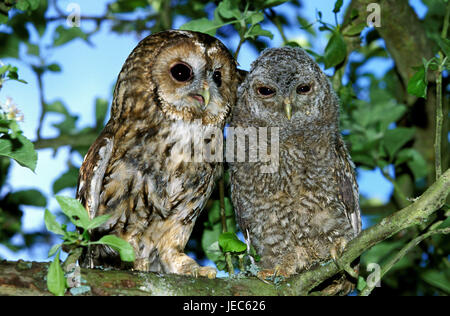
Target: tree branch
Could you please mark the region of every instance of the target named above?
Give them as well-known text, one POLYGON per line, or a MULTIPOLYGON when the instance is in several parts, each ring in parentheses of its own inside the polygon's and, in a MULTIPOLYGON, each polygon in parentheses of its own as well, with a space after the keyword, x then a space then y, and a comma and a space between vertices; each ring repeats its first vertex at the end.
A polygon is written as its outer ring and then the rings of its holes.
MULTIPOLYGON (((415 238, 411 241, 396 254, 388 263, 384 265, 380 273, 380 279, 401 259, 412 249, 425 239, 433 235, 438 234, 446 234, 450 233, 450 227, 447 228, 429 231, 415 238)), ((360 296, 366 296, 370 295, 376 284, 371 285, 367 284, 363 290, 361 291, 360 296)))
MULTIPOLYGON (((174 275, 168 275, 162 276, 155 273, 146 273, 126 271, 110 271, 95 269, 81 269, 81 276, 90 287, 90 291, 83 294, 88 295, 238 295, 308 295, 312 289, 334 275, 342 271, 343 267, 351 263, 363 253, 378 243, 392 236, 403 229, 414 226, 424 221, 432 214, 443 206, 446 198, 450 192, 450 168, 418 198, 413 203, 401 210, 385 218, 379 223, 364 231, 348 244, 342 256, 338 260, 338 266, 331 261, 316 269, 306 271, 287 280, 279 285, 267 284, 255 278, 238 278, 218 279, 210 280, 206 278, 193 279, 189 277, 174 275)), ((44 295, 49 294, 46 289, 45 277, 49 263, 26 263, 22 261, 16 262, 0 262, 0 295, 44 295)))

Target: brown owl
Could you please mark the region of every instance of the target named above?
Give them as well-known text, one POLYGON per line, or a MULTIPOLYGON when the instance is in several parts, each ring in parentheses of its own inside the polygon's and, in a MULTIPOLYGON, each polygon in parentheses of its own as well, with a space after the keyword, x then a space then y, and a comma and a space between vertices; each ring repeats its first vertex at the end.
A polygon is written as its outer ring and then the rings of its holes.
MULTIPOLYGON (((128 241, 134 247, 136 258, 132 268, 137 270, 211 277, 215 277, 216 269, 209 267, 201 267, 191 258, 183 253, 197 217, 204 207, 213 189, 216 178, 221 174, 222 167, 220 162, 193 162, 189 148, 199 142, 208 142, 211 147, 222 140, 218 138, 203 139, 191 131, 214 129, 221 131, 236 99, 237 79, 235 62, 225 46, 216 38, 197 32, 171 30, 151 35, 142 40, 128 57, 119 75, 115 88, 111 112, 111 118, 98 138, 90 148, 80 169, 77 196, 88 211, 91 218, 105 214, 112 215, 105 224, 90 233, 94 241, 106 234, 114 234, 128 241)), ((120 258, 114 250, 107 246, 95 246, 90 249, 83 260, 85 266, 121 267, 120 258)))
POLYGON ((299 48, 284 47, 277 49, 266 49, 253 64, 249 74, 238 90, 238 99, 230 124, 235 130, 235 136, 240 137, 237 128, 249 135, 248 129, 256 126, 258 135, 257 141, 248 140, 248 148, 236 148, 247 155, 258 146, 258 160, 231 163, 231 178, 232 198, 239 224, 244 234, 261 258, 262 275, 276 273, 289 276, 338 256, 347 243, 361 231, 361 224, 357 184, 355 178, 354 167, 339 131, 339 101, 326 76, 312 58, 299 48), (277 158, 271 169, 265 168, 268 164, 267 159, 261 159, 266 151, 277 158), (260 135, 267 128, 267 144, 262 143, 260 135))

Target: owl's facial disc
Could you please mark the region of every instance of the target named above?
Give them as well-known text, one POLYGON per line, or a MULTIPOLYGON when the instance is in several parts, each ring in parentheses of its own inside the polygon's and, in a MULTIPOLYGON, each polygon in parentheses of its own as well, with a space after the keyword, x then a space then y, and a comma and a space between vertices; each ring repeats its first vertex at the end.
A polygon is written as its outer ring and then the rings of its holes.
POLYGON ((222 124, 228 114, 236 96, 233 92, 237 83, 234 79, 235 65, 230 61, 225 48, 194 43, 187 41, 180 41, 163 49, 156 58, 152 68, 152 79, 155 84, 157 95, 164 113, 172 118, 189 121, 201 119, 204 124, 222 124))
MULTIPOLYGON (((188 83, 192 81, 194 74, 192 68, 189 64, 182 62, 177 62, 172 66, 170 68, 170 74, 173 80, 177 83, 188 83)), ((209 85, 205 80, 202 86, 198 91, 194 91, 193 93, 189 93, 189 95, 193 100, 194 104, 199 108, 203 110, 208 106, 210 98, 209 85)))

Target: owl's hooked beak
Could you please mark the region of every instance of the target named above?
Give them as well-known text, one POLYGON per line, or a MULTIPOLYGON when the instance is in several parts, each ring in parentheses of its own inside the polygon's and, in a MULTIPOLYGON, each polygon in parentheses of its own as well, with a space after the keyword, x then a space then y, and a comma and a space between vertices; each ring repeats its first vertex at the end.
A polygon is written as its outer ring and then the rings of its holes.
POLYGON ((288 119, 289 120, 291 119, 292 115, 292 108, 290 100, 287 97, 284 101, 284 108, 286 116, 288 119))
POLYGON ((207 83, 205 83, 203 87, 199 92, 200 93, 192 95, 193 98, 198 101, 198 106, 203 110, 208 106, 210 99, 210 94, 209 87, 207 83))

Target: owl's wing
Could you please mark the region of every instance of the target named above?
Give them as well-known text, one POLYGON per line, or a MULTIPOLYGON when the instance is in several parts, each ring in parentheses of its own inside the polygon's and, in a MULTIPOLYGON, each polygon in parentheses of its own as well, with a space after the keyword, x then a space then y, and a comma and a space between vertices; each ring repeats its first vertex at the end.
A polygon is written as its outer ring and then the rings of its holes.
POLYGON ((106 128, 92 145, 85 157, 79 172, 77 191, 77 198, 88 211, 90 218, 95 218, 99 204, 101 190, 105 172, 109 163, 113 149, 114 138, 106 128))
POLYGON ((341 138, 339 137, 338 143, 336 147, 337 160, 338 166, 335 168, 336 172, 336 178, 339 184, 341 197, 346 207, 346 215, 354 231, 356 237, 361 231, 361 220, 359 202, 359 193, 354 169, 355 167, 346 148, 345 144, 341 138))

